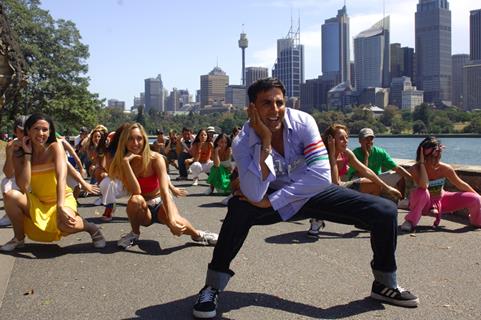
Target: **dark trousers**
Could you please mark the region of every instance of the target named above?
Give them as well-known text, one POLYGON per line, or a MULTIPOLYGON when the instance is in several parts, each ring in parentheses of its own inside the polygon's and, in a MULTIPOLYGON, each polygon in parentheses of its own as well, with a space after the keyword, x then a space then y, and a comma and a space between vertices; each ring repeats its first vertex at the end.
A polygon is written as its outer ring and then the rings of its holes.
MULTIPOLYGON (((396 272, 395 252, 397 241, 397 208, 394 203, 383 198, 362 193, 335 185, 331 185, 308 201, 289 221, 313 218, 325 220, 344 224, 360 226, 371 231, 371 245, 373 252, 373 258, 371 264, 373 269, 382 272, 396 272)), ((231 262, 236 256, 243 244, 251 227, 255 225, 268 225, 282 221, 278 212, 270 208, 258 208, 245 201, 240 200, 237 196, 229 201, 227 214, 222 226, 209 268, 210 270, 231 274, 235 274, 229 268, 231 262)))
POLYGON ((182 177, 188 177, 188 173, 187 169, 185 165, 185 160, 190 158, 192 157, 189 153, 181 152, 180 152, 178 156, 179 175, 182 177))

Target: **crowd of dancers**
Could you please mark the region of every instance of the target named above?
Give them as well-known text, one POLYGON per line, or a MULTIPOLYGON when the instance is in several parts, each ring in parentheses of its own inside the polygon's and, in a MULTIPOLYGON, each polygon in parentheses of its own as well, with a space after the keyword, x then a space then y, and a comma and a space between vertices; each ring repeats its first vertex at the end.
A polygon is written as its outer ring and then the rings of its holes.
POLYGON ((317 237, 327 221, 350 224, 371 231, 373 254, 372 266, 374 279, 371 296, 376 299, 407 307, 417 306, 419 298, 397 286, 395 256, 397 229, 397 203, 404 198, 409 199, 409 211, 399 229, 406 232, 414 231, 422 215, 434 215, 434 227, 438 227, 442 214, 467 208, 471 224, 481 228, 481 197, 472 187, 461 179, 450 165, 440 161, 444 147, 436 137, 425 137, 416 150, 416 163, 407 169, 396 164, 386 150, 374 145, 375 132, 369 128, 361 129, 359 136, 360 147, 351 151, 348 147, 349 129, 341 124, 332 124, 321 135, 312 117, 301 111, 285 108, 285 88, 277 79, 268 78, 255 82, 249 89, 248 120, 242 128, 236 128, 230 133, 217 133, 214 127, 202 128, 194 134, 192 129, 184 127, 180 133, 170 129, 166 136, 160 129, 152 144, 141 124, 129 122, 110 132, 101 124, 90 130, 82 127, 77 137, 70 141, 56 132, 54 123, 48 115, 38 114, 18 117, 13 124, 14 139, 7 143, 2 186, 5 215, 0 221, 0 226, 12 225, 14 234, 12 239, 0 247, 1 251, 12 251, 25 246, 25 237, 35 241, 51 242, 77 232, 89 232, 94 248, 105 248, 106 241, 99 227, 79 215, 77 197, 96 194, 95 204, 104 206, 103 220, 108 223, 116 213, 116 202, 123 197, 127 199, 126 211, 132 230, 117 240, 118 248, 125 249, 136 244, 143 228, 158 223, 166 225, 174 236, 187 235, 197 243, 215 246, 213 258, 208 267, 205 284, 194 307, 194 316, 208 319, 216 315, 217 297, 234 273, 228 268, 253 225, 264 225, 290 220, 311 219, 307 236, 317 237), (203 172, 207 177, 206 195, 217 193, 227 196, 222 202, 229 208, 219 234, 197 229, 178 210, 173 198, 187 196, 187 189, 175 187, 170 178, 173 169, 179 171, 176 181, 190 181, 196 187, 203 172), (459 191, 449 192, 443 189, 448 181, 459 191))

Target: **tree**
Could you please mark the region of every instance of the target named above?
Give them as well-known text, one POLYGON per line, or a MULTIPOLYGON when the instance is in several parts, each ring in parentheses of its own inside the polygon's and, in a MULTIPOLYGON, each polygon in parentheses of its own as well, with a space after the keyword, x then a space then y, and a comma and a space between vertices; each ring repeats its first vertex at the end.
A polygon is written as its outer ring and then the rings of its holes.
POLYGON ((417 121, 414 121, 412 128, 414 134, 422 134, 427 133, 428 130, 427 130, 426 126, 423 121, 419 120, 415 120, 417 121))
POLYGON ((415 121, 419 120, 422 121, 425 126, 425 127, 429 129, 431 120, 433 114, 433 110, 431 106, 425 103, 422 104, 416 107, 412 115, 412 120, 415 121))
POLYGON ((383 114, 380 118, 380 120, 384 125, 389 127, 393 125, 392 124, 393 118, 399 114, 400 114, 399 109, 395 106, 389 105, 384 109, 384 113, 383 114))
POLYGON ((98 100, 98 95, 90 93, 88 89, 89 79, 85 75, 88 70, 86 60, 89 56, 88 47, 80 42, 81 36, 73 22, 64 20, 54 20, 47 11, 40 9, 40 0, 3 0, 3 5, 12 29, 18 36, 21 51, 28 65, 28 84, 26 89, 21 93, 18 104, 7 102, 6 107, 11 116, 20 113, 42 112, 51 115, 57 122, 70 128, 79 127, 83 125, 91 126, 97 122, 96 117, 100 110, 102 101, 98 100))

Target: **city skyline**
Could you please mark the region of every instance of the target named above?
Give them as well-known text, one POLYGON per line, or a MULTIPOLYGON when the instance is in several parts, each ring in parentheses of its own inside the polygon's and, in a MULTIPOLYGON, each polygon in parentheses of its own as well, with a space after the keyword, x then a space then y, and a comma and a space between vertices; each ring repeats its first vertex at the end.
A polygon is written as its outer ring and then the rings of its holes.
MULTIPOLYGON (((105 0, 101 2, 92 0, 44 0, 40 6, 49 11, 55 19, 66 19, 75 22, 84 42, 90 49, 89 67, 90 89, 102 98, 124 100, 127 108, 132 105, 134 96, 138 96, 144 90, 144 80, 161 74, 165 89, 188 89, 193 97, 200 86, 200 76, 207 73, 217 65, 229 75, 230 84, 241 84, 241 51, 237 43, 240 33, 245 32, 249 41, 249 46, 246 50, 246 67, 266 67, 270 74, 276 58, 276 40, 285 37, 291 24, 291 16, 295 25, 299 16, 301 23, 300 43, 305 46, 305 79, 317 78, 321 73, 321 27, 325 19, 334 17, 345 1, 282 0, 272 1, 260 1, 247 0, 241 3, 225 3, 218 0, 199 3, 195 2, 163 4, 152 0, 105 0)), ((414 47, 414 15, 418 0, 410 0, 402 2, 385 1, 385 14, 391 16, 391 43, 399 43, 403 46, 414 47)), ((455 0, 450 5, 452 16, 452 54, 469 53, 469 11, 481 7, 467 0, 455 0)), ((346 1, 347 13, 350 19, 351 49, 353 37, 383 17, 383 2, 379 0, 370 0, 361 2, 346 1)))

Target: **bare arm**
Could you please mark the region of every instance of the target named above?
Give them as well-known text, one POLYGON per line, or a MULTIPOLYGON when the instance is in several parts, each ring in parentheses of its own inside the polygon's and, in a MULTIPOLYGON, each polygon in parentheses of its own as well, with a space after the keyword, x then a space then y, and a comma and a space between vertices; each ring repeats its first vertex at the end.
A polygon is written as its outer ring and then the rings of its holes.
POLYGON ((67 174, 71 176, 86 190, 90 193, 96 194, 100 194, 100 190, 98 186, 87 183, 79 172, 67 161, 67 174))
POLYGON ((333 184, 335 184, 340 185, 340 181, 339 172, 337 164, 336 150, 335 145, 335 140, 332 136, 328 136, 328 148, 329 152, 328 153, 329 157, 329 161, 331 169, 331 179, 333 184))
POLYGON ((10 178, 14 177, 15 172, 14 161, 13 159, 14 143, 19 140, 14 140, 10 142, 6 146, 5 150, 6 156, 5 162, 3 167, 3 171, 4 175, 8 178, 10 178))
POLYGON ((455 171, 450 165, 444 164, 443 165, 443 170, 445 173, 446 178, 458 189, 461 191, 467 192, 471 192, 476 193, 476 191, 467 183, 460 178, 455 171))
POLYGON ((429 180, 425 165, 424 153, 423 148, 421 148, 420 153, 420 158, 417 164, 413 165, 410 170, 414 181, 420 188, 427 189, 429 185, 429 180))
POLYGON ((358 172, 361 177, 367 178, 372 182, 377 185, 383 190, 385 190, 399 198, 403 197, 397 189, 391 187, 384 182, 370 169, 358 160, 351 150, 347 149, 346 148, 346 152, 348 156, 350 165, 354 167, 358 172))
POLYGON ((140 155, 128 154, 123 158, 121 169, 125 171, 126 175, 126 181, 124 181, 125 185, 126 188, 128 192, 134 195, 139 195, 141 194, 141 190, 140 185, 135 175, 131 166, 131 161, 136 158, 140 158, 140 155))
POLYGON ((270 175, 270 171, 265 161, 272 151, 271 140, 272 142, 272 133, 262 121, 254 104, 255 103, 250 103, 248 109, 248 116, 250 121, 250 125, 254 130, 259 137, 261 141, 262 145, 260 155, 259 162, 261 169, 263 180, 264 180, 270 175))
POLYGON ((166 215, 166 221, 167 225, 173 234, 179 236, 185 231, 186 227, 179 222, 178 221, 179 213, 177 208, 169 193, 169 182, 167 178, 167 173, 165 163, 160 157, 154 156, 152 163, 153 169, 157 176, 159 181, 160 186, 159 189, 163 207, 166 215))
POLYGON ((398 165, 393 169, 397 174, 398 174, 403 177, 404 177, 405 180, 412 180, 413 178, 411 174, 405 169, 402 166, 398 165))
POLYGON ((29 137, 23 137, 21 143, 15 144, 13 152, 14 153, 13 157, 15 176, 16 182, 18 186, 23 193, 27 192, 30 185, 31 173, 31 165, 32 151, 31 142, 29 137), (21 155, 14 155, 17 151, 25 154, 21 155), (23 152, 19 151, 23 148, 23 152))

